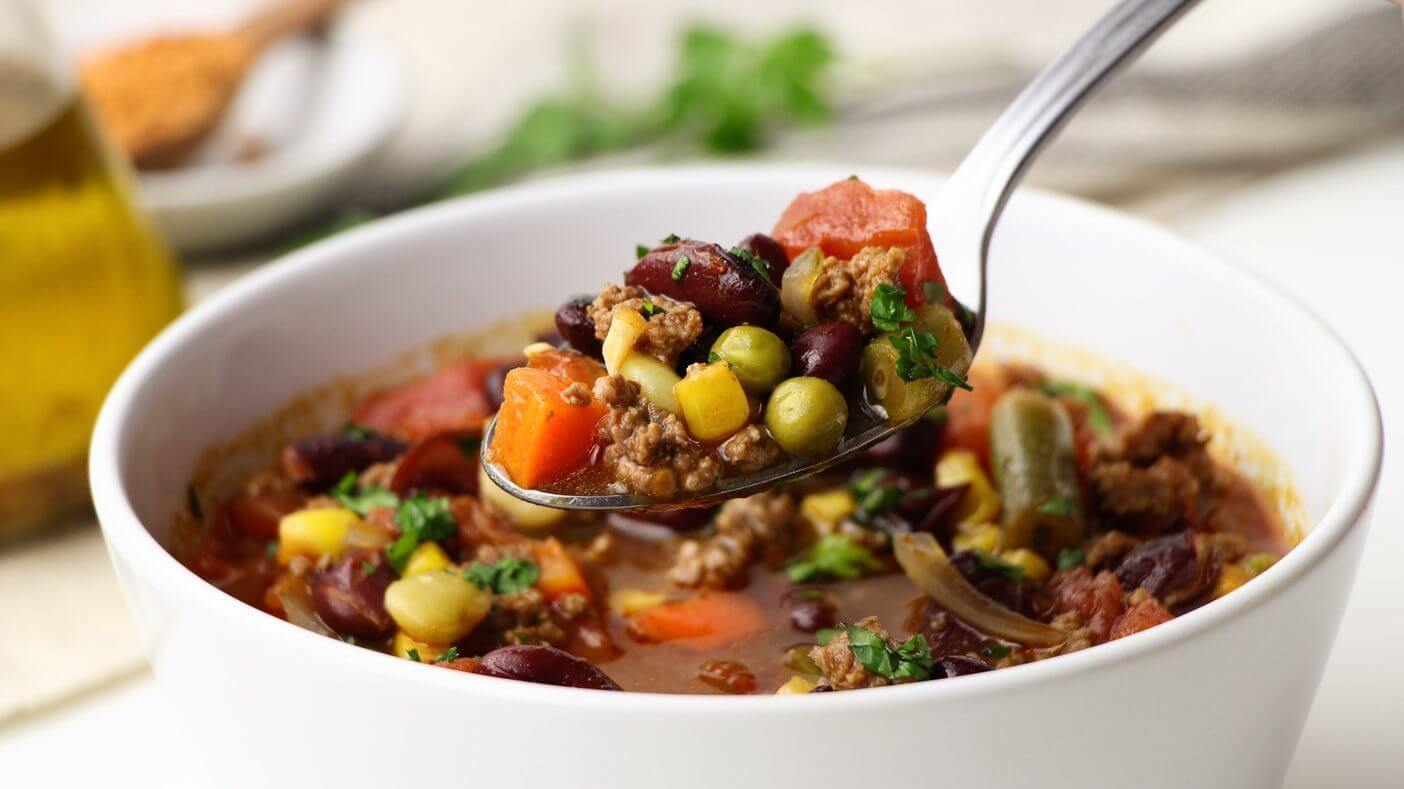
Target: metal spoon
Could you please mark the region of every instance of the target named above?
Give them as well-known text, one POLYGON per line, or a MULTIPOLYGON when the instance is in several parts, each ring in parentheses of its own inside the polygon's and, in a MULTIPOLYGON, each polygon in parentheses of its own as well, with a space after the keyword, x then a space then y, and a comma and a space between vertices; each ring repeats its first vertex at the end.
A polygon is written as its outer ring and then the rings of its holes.
MULTIPOLYGON (((1035 77, 976 144, 927 210, 939 258, 946 267, 979 266, 980 294, 975 322, 969 339, 972 349, 977 349, 983 333, 987 302, 987 253, 993 230, 1013 189, 1042 148, 1104 80, 1138 55, 1199 0, 1122 0, 1066 52, 1035 77)), ((496 421, 489 424, 484 436, 482 462, 488 477, 513 496, 538 505, 574 510, 669 509, 699 506, 763 491, 848 461, 871 446, 915 422, 920 416, 898 423, 876 421, 844 438, 833 453, 822 458, 801 458, 745 476, 723 479, 717 488, 693 497, 662 501, 629 494, 576 495, 521 488, 488 457, 496 421)))

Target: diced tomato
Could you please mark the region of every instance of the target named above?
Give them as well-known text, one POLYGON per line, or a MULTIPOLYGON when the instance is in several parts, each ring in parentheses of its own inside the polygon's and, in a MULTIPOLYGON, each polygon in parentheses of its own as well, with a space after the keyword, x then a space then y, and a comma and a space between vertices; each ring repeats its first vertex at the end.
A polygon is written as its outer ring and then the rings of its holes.
POLYGON ((505 379, 503 404, 499 411, 492 448, 494 458, 518 485, 530 488, 557 480, 586 466, 589 462, 596 426, 607 409, 592 401, 579 406, 566 402, 561 393, 574 382, 567 377, 529 368, 518 368, 509 372, 505 379))
POLYGON ((295 491, 271 491, 260 493, 252 493, 240 491, 226 504, 225 513, 230 528, 239 535, 265 540, 277 538, 279 522, 283 516, 302 508, 306 498, 295 491))
POLYGON ((631 636, 646 643, 680 641, 696 647, 713 647, 728 644, 766 627, 765 617, 755 602, 741 595, 730 593, 708 593, 686 600, 645 609, 630 616, 629 631, 631 636))
POLYGON ((972 390, 957 390, 945 407, 947 418, 942 445, 945 449, 965 449, 975 453, 985 467, 989 469, 989 427, 991 410, 1004 392, 1004 388, 997 379, 977 369, 968 377, 972 390))
POLYGON ((1115 575, 1108 571, 1103 571, 1094 576, 1084 565, 1055 573, 1047 588, 1054 598, 1054 613, 1074 611, 1080 615, 1099 643, 1107 639, 1117 621, 1126 610, 1121 586, 1115 575))
POLYGON ((480 432, 492 409, 486 386, 486 375, 500 365, 500 360, 468 360, 453 363, 420 380, 373 395, 353 414, 352 421, 384 433, 412 438, 424 438, 438 433, 455 431, 480 432))
POLYGON ((477 458, 472 434, 460 433, 441 433, 416 442, 399 461, 389 487, 392 492, 402 495, 414 490, 439 490, 457 494, 475 494, 477 487, 477 458))
POLYGON ((1174 618, 1156 598, 1149 598, 1132 606, 1122 614, 1111 628, 1110 639, 1118 639, 1150 628, 1174 618))
POLYGON ((533 544, 533 554, 540 568, 540 575, 537 585, 548 600, 554 600, 566 594, 576 593, 591 598, 592 594, 581 568, 557 539, 551 538, 533 544))
POLYGON ((945 293, 945 283, 928 230, 925 205, 914 196, 897 190, 876 190, 858 179, 849 179, 832 184, 819 192, 801 194, 792 201, 777 223, 772 234, 792 259, 809 247, 820 247, 825 254, 844 259, 851 258, 866 246, 901 247, 907 256, 899 275, 909 306, 916 307, 926 304, 923 283, 930 281, 937 282, 945 293))

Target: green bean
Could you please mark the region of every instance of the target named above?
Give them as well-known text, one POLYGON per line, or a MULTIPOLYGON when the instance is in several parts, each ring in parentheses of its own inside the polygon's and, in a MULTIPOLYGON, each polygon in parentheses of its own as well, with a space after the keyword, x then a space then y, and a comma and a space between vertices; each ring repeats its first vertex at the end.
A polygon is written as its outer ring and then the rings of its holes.
POLYGON ((1001 500, 1007 548, 1031 547, 1046 557, 1056 556, 1059 550, 1080 545, 1084 535, 1084 523, 1071 422, 1062 407, 1043 394, 1033 390, 1015 389, 1002 396, 993 408, 990 419, 990 458, 1001 500))

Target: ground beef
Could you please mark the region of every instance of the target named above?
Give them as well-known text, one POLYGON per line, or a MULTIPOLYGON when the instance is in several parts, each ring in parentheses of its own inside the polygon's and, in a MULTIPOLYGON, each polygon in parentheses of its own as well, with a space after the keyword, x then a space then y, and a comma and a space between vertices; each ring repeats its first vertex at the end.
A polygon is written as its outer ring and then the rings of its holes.
POLYGON ((751 473, 776 464, 784 455, 783 451, 762 426, 753 424, 747 426, 724 441, 719 448, 719 454, 728 465, 742 473, 751 473))
POLYGON ((702 332, 703 324, 700 312, 692 305, 661 296, 650 295, 639 287, 608 284, 586 310, 594 322, 596 338, 605 340, 615 309, 622 308, 644 312, 644 300, 650 301, 658 310, 648 320, 648 328, 640 342, 639 349, 671 366, 676 363, 679 354, 693 344, 702 332))
POLYGON ((1117 565, 1123 557, 1139 545, 1141 541, 1122 532, 1113 530, 1098 536, 1092 540, 1085 549, 1084 562, 1089 568, 1096 570, 1117 565))
POLYGON ((659 498, 669 498, 679 491, 698 492, 711 488, 721 473, 721 464, 690 438, 681 420, 676 416, 638 398, 638 387, 617 375, 604 376, 595 383, 595 398, 611 406, 610 410, 596 431, 602 448, 601 463, 614 476, 616 488, 659 498))
MULTIPOLYGON (((857 660, 849 646, 849 639, 846 630, 839 630, 827 645, 812 647, 808 655, 821 671, 820 685, 829 687, 835 690, 843 690, 882 686, 893 684, 891 680, 872 673, 857 660)), ((898 645, 874 617, 867 617, 857 622, 855 626, 872 631, 894 646, 898 645)))
POLYGON ((564 630, 552 617, 550 607, 541 591, 533 587, 510 595, 498 595, 494 600, 486 624, 489 629, 498 633, 500 645, 537 644, 556 646, 564 644, 567 636, 564 630))
POLYGON ((821 320, 841 320, 854 324, 866 332, 875 330, 870 321, 870 307, 873 295, 880 283, 896 284, 898 271, 905 260, 905 252, 899 248, 865 247, 849 261, 830 257, 826 259, 815 282, 813 298, 815 310, 821 320))
POLYGON ((1103 453, 1094 458, 1087 472, 1095 512, 1105 526, 1141 535, 1152 535, 1198 527, 1204 522, 1207 509, 1220 484, 1197 419, 1192 415, 1176 412, 1156 412, 1147 417, 1127 434, 1118 450, 1103 453))
POLYGON ((562 391, 562 399, 568 404, 575 406, 585 406, 591 402, 591 396, 590 389, 580 382, 574 382, 562 391))
POLYGON ((684 587, 722 589, 744 586, 748 565, 760 558, 780 558, 788 552, 797 510, 795 500, 788 494, 767 491, 747 498, 729 500, 722 505, 714 521, 714 532, 703 540, 685 540, 679 546, 669 576, 674 583, 684 587))

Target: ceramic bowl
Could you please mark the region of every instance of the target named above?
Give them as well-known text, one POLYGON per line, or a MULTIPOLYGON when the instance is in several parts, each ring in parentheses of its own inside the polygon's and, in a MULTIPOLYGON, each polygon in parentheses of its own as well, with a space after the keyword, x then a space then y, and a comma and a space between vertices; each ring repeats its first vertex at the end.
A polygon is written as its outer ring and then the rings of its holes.
MULTIPOLYGON (((993 244, 991 315, 1167 380, 1267 442, 1294 478, 1307 521, 1304 540, 1275 567, 1229 596, 1148 631, 1082 652, 992 673, 893 688, 795 697, 724 697, 595 692, 505 681, 414 664, 314 635, 229 598, 175 562, 161 545, 198 455, 318 384, 389 361, 405 349, 589 291, 632 262, 634 243, 674 232, 727 241, 768 227, 792 196, 860 171, 871 183, 934 196, 942 179, 924 174, 833 166, 743 166, 616 172, 538 183, 418 210, 312 246, 247 277, 181 318, 144 351, 116 385, 100 417, 91 451, 91 478, 103 532, 173 713, 212 768, 204 777, 234 786, 487 785, 578 787, 1051 786, 1276 786, 1285 772, 1338 626, 1362 545, 1381 456, 1380 420, 1370 384, 1347 348, 1302 306, 1152 226, 1073 200, 1026 191, 1013 200, 993 244)), ((953 291, 968 294, 973 272, 951 271, 953 291)))

